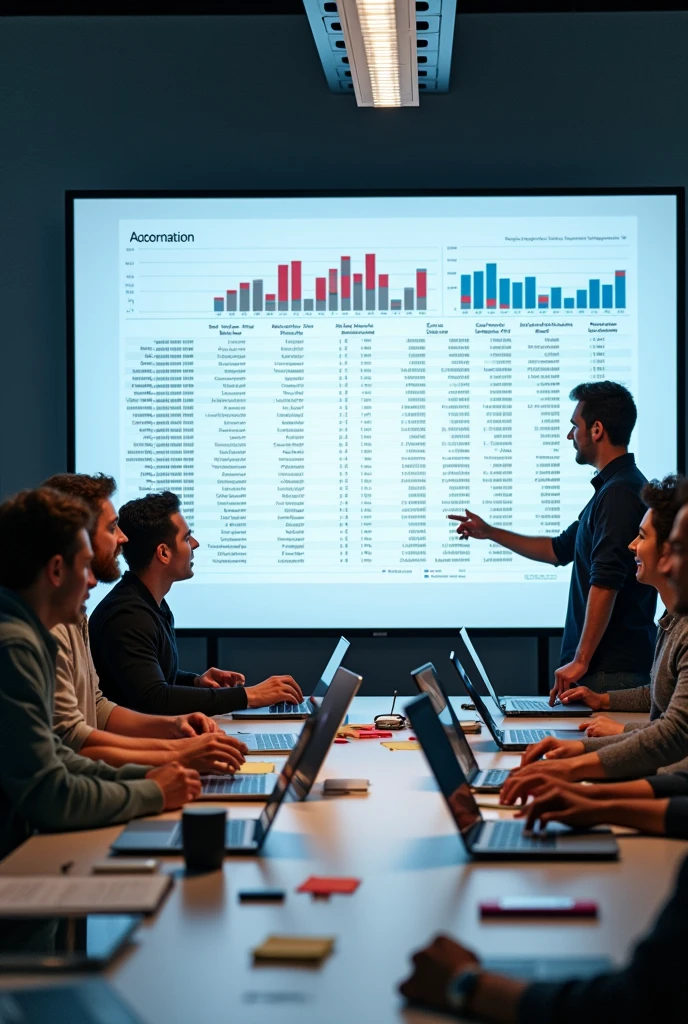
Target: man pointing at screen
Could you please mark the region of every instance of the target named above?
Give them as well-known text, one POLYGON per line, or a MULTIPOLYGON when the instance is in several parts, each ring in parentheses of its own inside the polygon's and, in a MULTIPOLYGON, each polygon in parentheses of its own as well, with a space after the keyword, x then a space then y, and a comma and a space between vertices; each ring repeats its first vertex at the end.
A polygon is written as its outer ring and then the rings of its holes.
POLYGON ((551 704, 567 689, 580 684, 598 692, 648 684, 656 628, 654 622, 656 591, 636 581, 634 556, 627 547, 637 534, 637 527, 646 510, 639 494, 646 480, 627 449, 638 413, 630 391, 619 384, 607 381, 577 385, 568 396, 576 402, 567 439, 572 441, 577 464, 594 466, 598 473, 590 480, 595 492, 578 519, 556 538, 526 536, 491 526, 473 512, 448 517, 459 522, 457 533, 464 539, 488 539, 524 557, 558 566, 573 563, 560 665, 551 694, 551 704))

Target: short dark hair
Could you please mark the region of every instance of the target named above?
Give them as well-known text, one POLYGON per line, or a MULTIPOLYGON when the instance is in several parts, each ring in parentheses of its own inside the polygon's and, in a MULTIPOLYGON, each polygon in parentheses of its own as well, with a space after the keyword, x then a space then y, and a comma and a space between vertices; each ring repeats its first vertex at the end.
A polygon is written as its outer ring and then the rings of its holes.
POLYGON ((70 566, 79 547, 78 532, 83 529, 90 531, 92 523, 92 514, 88 506, 81 500, 48 487, 43 487, 33 490, 23 490, 0 505, 0 584, 14 590, 23 590, 36 582, 41 571, 54 556, 61 555, 70 566))
POLYGON ((637 409, 630 391, 623 385, 610 381, 596 382, 582 383, 572 389, 569 396, 571 400, 584 403, 581 415, 588 429, 597 421, 602 424, 613 446, 628 446, 632 432, 637 420, 637 409))
POLYGON ((90 509, 94 517, 93 524, 94 530, 102 510, 102 505, 105 500, 111 499, 116 490, 116 482, 113 477, 102 473, 91 475, 78 473, 65 473, 53 475, 43 482, 42 487, 49 487, 82 500, 90 509))
POLYGON ((173 492, 165 491, 159 493, 149 494, 144 497, 127 502, 119 509, 119 524, 128 539, 122 549, 124 557, 130 569, 135 572, 144 570, 149 566, 159 545, 164 543, 171 546, 174 542, 176 534, 175 528, 171 522, 171 517, 180 510, 180 500, 173 492))
POLYGON ((681 493, 687 481, 681 476, 674 474, 665 477, 662 481, 652 480, 645 484, 640 495, 641 499, 652 512, 652 521, 657 537, 657 547, 660 548, 668 540, 674 520, 682 504, 681 493))

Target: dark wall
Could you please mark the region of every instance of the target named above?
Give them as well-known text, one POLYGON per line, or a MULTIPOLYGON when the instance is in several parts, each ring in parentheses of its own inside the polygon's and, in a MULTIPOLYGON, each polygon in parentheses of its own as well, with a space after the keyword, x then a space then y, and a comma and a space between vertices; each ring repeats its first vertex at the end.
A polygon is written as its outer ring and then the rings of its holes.
MULTIPOLYGON (((458 19, 451 94, 423 97, 421 108, 392 111, 357 110, 352 99, 328 93, 306 17, 0 18, 0 293, 2 316, 0 395, 0 497, 66 467, 65 331, 63 194, 65 189, 198 189, 296 187, 469 187, 679 185, 688 180, 688 14, 659 14, 464 16, 458 19)), ((422 660, 429 645, 394 655, 397 645, 381 641, 354 665, 383 687, 422 660), (379 669, 379 653, 392 658, 390 669, 379 669)), ((533 642, 511 640, 489 647, 496 667, 512 691, 533 684, 533 642)), ((297 670, 310 671, 309 648, 289 654, 297 670)), ((232 645, 237 656, 260 660, 249 641, 232 645)))

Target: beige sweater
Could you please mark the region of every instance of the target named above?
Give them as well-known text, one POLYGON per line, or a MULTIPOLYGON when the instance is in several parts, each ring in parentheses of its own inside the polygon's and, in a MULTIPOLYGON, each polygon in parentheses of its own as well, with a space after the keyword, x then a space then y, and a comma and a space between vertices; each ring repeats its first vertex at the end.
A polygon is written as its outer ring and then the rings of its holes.
POLYGON ((80 750, 87 738, 94 729, 104 730, 112 711, 117 705, 106 698, 100 690, 99 681, 91 655, 88 633, 88 621, 86 615, 78 625, 58 625, 50 631, 59 645, 56 668, 56 684, 54 708, 54 729, 63 742, 76 752, 80 750))

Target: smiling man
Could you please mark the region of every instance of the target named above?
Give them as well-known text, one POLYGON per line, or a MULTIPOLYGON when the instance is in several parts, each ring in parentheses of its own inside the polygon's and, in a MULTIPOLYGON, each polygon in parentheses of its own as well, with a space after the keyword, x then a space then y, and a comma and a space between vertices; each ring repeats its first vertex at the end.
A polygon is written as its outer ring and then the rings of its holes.
POLYGON ((526 536, 491 526, 472 512, 448 517, 459 522, 457 532, 462 538, 488 539, 527 558, 559 566, 573 563, 560 666, 556 672, 550 703, 571 687, 583 685, 599 693, 648 684, 653 649, 656 592, 636 579, 634 558, 628 549, 646 509, 639 495, 646 481, 628 447, 638 413, 630 392, 621 384, 605 381, 577 385, 569 395, 576 402, 567 439, 573 444, 577 464, 593 466, 598 472, 590 480, 595 493, 576 521, 555 538, 526 536))
POLYGON ((243 674, 211 667, 200 675, 180 670, 173 615, 165 598, 174 583, 193 578, 193 555, 199 545, 180 510, 179 500, 173 492, 166 491, 128 502, 119 510, 119 527, 127 538, 122 548, 129 570, 97 607, 91 617, 89 628, 93 657, 104 694, 111 700, 134 710, 155 715, 177 715, 200 711, 208 715, 220 715, 248 707, 260 707, 282 701, 297 703, 304 699, 297 683, 288 675, 273 676, 254 686, 245 687, 243 674))

